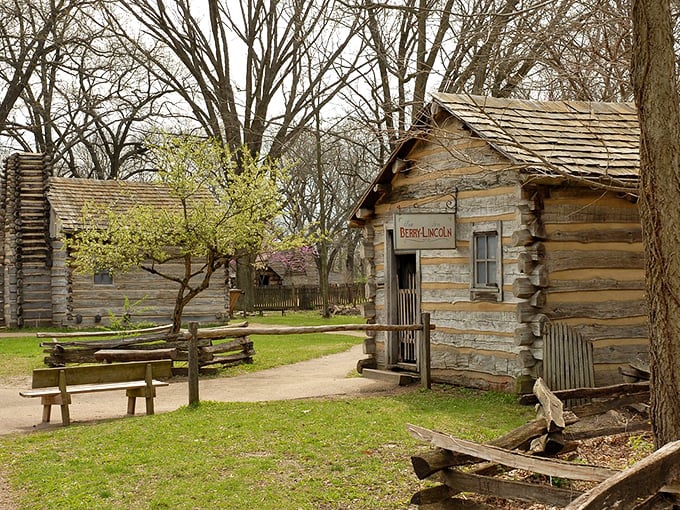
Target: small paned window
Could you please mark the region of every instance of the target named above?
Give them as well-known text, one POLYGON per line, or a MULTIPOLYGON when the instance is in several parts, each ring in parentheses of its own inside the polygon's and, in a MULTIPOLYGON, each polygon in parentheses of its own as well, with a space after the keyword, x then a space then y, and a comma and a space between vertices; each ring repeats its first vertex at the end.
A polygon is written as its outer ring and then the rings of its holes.
POLYGON ((473 256, 474 272, 474 287, 481 289, 489 288, 494 289, 498 288, 497 276, 498 272, 498 234, 495 232, 474 233, 474 252, 473 256))
POLYGON ((110 270, 106 269, 107 270, 102 270, 95 272, 94 277, 94 285, 113 285, 113 278, 112 274, 110 270))

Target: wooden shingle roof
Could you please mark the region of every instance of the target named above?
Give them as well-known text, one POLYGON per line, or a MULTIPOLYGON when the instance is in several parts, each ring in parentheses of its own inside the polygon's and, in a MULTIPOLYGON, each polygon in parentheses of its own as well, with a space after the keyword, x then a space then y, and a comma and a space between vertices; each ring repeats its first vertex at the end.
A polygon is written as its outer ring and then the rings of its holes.
POLYGON ((160 209, 175 208, 179 206, 178 200, 170 195, 167 188, 152 184, 130 181, 104 180, 98 180, 74 178, 50 177, 48 181, 47 197, 63 229, 69 231, 78 230, 81 226, 83 209, 86 204, 94 202, 112 205, 125 209, 137 204, 151 205, 160 209))
POLYGON ((478 136, 507 157, 514 163, 525 166, 527 171, 540 170, 545 172, 558 171, 564 175, 589 178, 609 177, 616 179, 637 179, 639 172, 639 129, 636 109, 633 103, 612 103, 569 101, 535 101, 454 94, 437 93, 432 96, 436 103, 460 120, 478 136))
POLYGON ((636 107, 631 103, 613 103, 570 101, 536 101, 457 94, 435 93, 430 108, 426 109, 418 123, 392 153, 386 163, 356 204, 350 216, 350 222, 361 224, 361 209, 370 211, 383 194, 379 185, 389 184, 393 176, 393 164, 406 157, 417 140, 422 138, 432 125, 432 118, 438 109, 458 119, 476 136, 484 140, 494 149, 504 156, 524 174, 559 178, 557 182, 566 178, 584 179, 586 183, 598 182, 605 185, 614 185, 629 190, 635 188, 639 175, 639 128, 636 107))

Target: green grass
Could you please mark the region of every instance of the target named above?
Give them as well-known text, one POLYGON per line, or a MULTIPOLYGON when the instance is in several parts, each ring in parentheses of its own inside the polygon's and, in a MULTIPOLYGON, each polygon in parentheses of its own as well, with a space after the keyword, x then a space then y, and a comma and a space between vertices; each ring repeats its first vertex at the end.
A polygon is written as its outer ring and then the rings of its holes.
MULTIPOLYGON (((301 510, 310 509, 404 509, 412 493, 427 485, 414 477, 409 457, 430 448, 407 435, 405 424, 410 422, 481 442, 497 436, 531 419, 531 409, 516 406, 512 396, 435 385, 433 392, 419 389, 393 396, 261 403, 203 403, 195 409, 184 408, 168 414, 123 419, 0 438, 0 462, 12 486, 17 489, 20 509, 59 508, 146 509, 204 508, 301 510)), ((305 335, 254 335, 255 363, 222 371, 227 375, 259 370, 341 351, 361 342, 361 337, 338 334, 313 334, 305 335)), ((2 374, 27 375, 42 362, 43 353, 33 332, 22 338, 0 338, 0 369, 2 374)), ((267 317, 251 317, 249 322, 295 326, 308 325, 362 323, 359 317, 336 317, 326 320, 315 314, 272 315, 267 317)))
MULTIPOLYGON (((220 375, 225 376, 237 375, 298 362, 344 351, 361 342, 361 337, 338 334, 305 334, 301 335, 258 335, 252 337, 255 350, 254 363, 220 370, 220 375)), ((21 337, 3 337, 0 333, 0 378, 28 376, 34 368, 44 367, 43 359, 46 355, 39 343, 50 340, 37 338, 35 334, 39 329, 18 330, 26 335, 21 337)), ((290 312, 282 317, 279 312, 263 316, 248 317, 249 324, 259 324, 293 326, 309 326, 339 324, 357 324, 364 323, 363 319, 357 316, 338 316, 326 319, 314 312, 290 312)), ((232 323, 240 322, 237 318, 232 323)))
MULTIPOLYGON (((256 353, 253 364, 241 365, 220 370, 220 376, 232 376, 280 366, 345 351, 354 345, 361 343, 362 337, 337 334, 322 334, 286 335, 257 335, 252 337, 256 353)), ((34 368, 44 368, 43 358, 47 355, 42 352, 43 348, 39 344, 46 339, 39 339, 34 336, 11 338, 0 338, 0 380, 11 377, 28 376, 34 368)))
POLYGON ((67 508, 136 509, 214 508, 237 509, 406 509, 410 494, 427 485, 413 475, 409 457, 430 447, 410 438, 404 426, 408 422, 478 441, 486 441, 529 420, 531 410, 514 405, 512 396, 436 386, 434 391, 417 390, 396 396, 258 403, 203 403, 196 409, 183 408, 168 414, 122 419, 95 425, 78 425, 49 432, 0 438, 0 457, 13 487, 20 488, 20 509, 67 508))
MULTIPOLYGON (((283 315, 279 312, 266 312, 261 316, 257 314, 249 316, 245 319, 252 324, 272 324, 290 326, 307 326, 330 325, 353 324, 362 324, 366 322, 361 316, 353 315, 339 315, 328 318, 323 318, 319 312, 307 311, 305 312, 287 312, 283 315)), ((230 321, 234 323, 244 320, 237 317, 230 321)))
POLYGON ((0 338, 0 378, 5 377, 29 376, 34 368, 44 368, 43 359, 45 355, 39 345, 42 340, 33 336, 20 337, 0 338))

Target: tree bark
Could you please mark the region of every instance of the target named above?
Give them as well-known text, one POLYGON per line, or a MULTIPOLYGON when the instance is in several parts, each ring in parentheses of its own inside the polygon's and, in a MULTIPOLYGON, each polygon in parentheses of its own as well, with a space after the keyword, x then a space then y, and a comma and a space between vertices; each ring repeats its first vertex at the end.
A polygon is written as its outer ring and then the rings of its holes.
POLYGON ((632 77, 641 128, 640 160, 640 209, 646 260, 647 296, 649 307, 652 420, 656 448, 680 438, 680 335, 680 194, 680 112, 675 75, 675 61, 669 0, 634 0, 632 13, 634 33, 632 69, 632 77))

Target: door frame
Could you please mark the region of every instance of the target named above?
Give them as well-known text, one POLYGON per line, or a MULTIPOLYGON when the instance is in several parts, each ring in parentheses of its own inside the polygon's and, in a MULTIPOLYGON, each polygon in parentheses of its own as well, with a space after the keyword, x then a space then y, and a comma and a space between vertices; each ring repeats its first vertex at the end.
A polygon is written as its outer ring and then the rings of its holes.
MULTIPOLYGON (((414 251, 396 252, 394 248, 394 231, 392 226, 385 228, 385 251, 386 315, 387 323, 391 325, 399 324, 398 297, 399 284, 398 279, 398 255, 415 255, 416 309, 415 313, 416 319, 420 323, 422 294, 421 285, 421 275, 420 252, 414 251)), ((386 368, 395 367, 400 363, 400 348, 399 331, 388 331, 386 335, 386 368)), ((420 339, 421 335, 417 335, 416 356, 416 366, 419 371, 420 339)))

